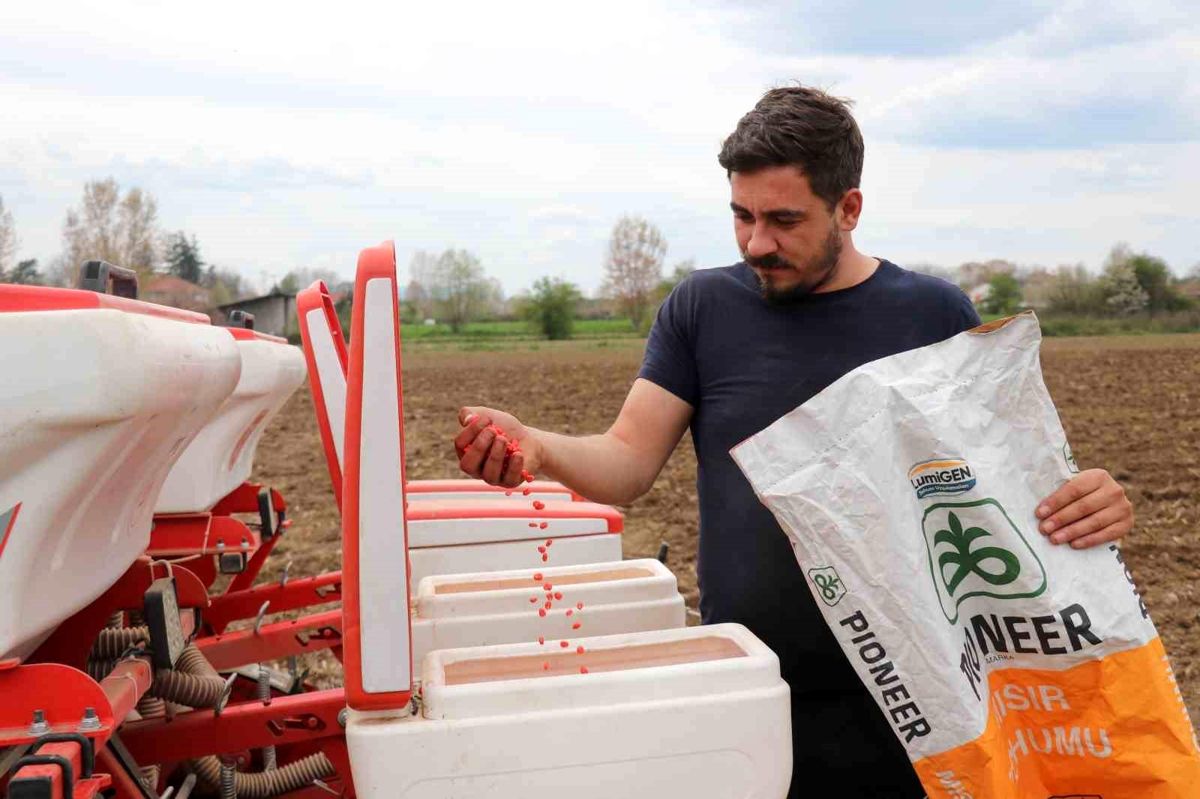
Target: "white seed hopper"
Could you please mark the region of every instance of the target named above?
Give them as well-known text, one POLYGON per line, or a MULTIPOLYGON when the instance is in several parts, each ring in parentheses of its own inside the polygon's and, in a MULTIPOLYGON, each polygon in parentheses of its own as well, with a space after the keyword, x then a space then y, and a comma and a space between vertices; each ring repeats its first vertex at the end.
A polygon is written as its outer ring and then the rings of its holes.
POLYGON ((643 559, 611 563, 553 567, 543 569, 432 576, 420 581, 412 611, 413 664, 418 670, 426 654, 435 650, 473 646, 530 642, 540 637, 557 645, 558 640, 636 631, 685 627, 686 609, 674 575, 657 560, 643 559))
POLYGON ((0 584, 5 598, 0 603, 0 659, 26 656, 62 621, 100 595, 122 575, 148 545, 155 501, 171 464, 233 391, 242 365, 232 338, 201 315, 88 291, 21 286, 0 286, 0 357, 6 376, 0 383, 0 584))
POLYGON ((212 420, 195 438, 171 470, 160 493, 155 511, 160 514, 206 512, 250 477, 256 448, 267 426, 304 379, 305 364, 302 352, 284 339, 242 328, 223 328, 235 341, 242 363, 241 376, 235 389, 212 420))

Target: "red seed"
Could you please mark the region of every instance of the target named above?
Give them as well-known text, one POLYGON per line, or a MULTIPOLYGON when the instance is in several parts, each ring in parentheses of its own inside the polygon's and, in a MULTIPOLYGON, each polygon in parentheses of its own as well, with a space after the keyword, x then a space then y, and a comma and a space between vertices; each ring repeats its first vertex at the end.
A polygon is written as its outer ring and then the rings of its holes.
POLYGON ((506 497, 508 497, 512 496, 513 492, 514 491, 508 490, 504 491, 506 497))
POLYGON ((539 601, 537 597, 530 597, 530 602, 532 603, 536 603, 539 601))
POLYGON ((584 606, 583 602, 578 602, 576 606, 576 608, 582 610, 584 606))
POLYGON ((538 525, 539 526, 537 522, 531 522, 527 525, 531 528, 538 528, 538 525))
POLYGON ((547 522, 542 522, 538 525, 540 529, 545 529, 549 526, 547 522))
POLYGON ((551 591, 553 587, 551 583, 547 582, 543 584, 543 589, 546 591, 551 591))
POLYGON ((531 493, 531 489, 527 488, 523 489, 522 494, 525 496, 529 496, 531 493))
POLYGON ((541 617, 545 617, 546 615, 546 609, 544 608, 539 608, 539 616, 541 617))
POLYGON ((562 600, 563 596, 562 592, 558 591, 560 592, 554 592, 554 598, 557 600, 562 600))
POLYGON ((544 605, 544 609, 548 610, 552 608, 552 602, 548 600, 547 600, 544 605))
POLYGON ((560 642, 560 647, 565 648, 569 647, 569 642, 565 640, 561 641, 560 642))
POLYGON ((532 474, 526 470, 522 470, 521 475, 523 482, 532 482, 534 478, 532 474))
POLYGON ((544 546, 538 546, 537 548, 540 554, 541 553, 545 553, 546 551, 546 547, 544 546))
POLYGON ((572 625, 572 629, 578 629, 582 626, 580 622, 576 622, 572 625))
POLYGON ((544 645, 545 641, 544 636, 539 636, 538 639, 538 643, 544 645))
POLYGON ((580 669, 580 673, 583 674, 587 674, 589 669, 585 666, 581 666, 580 669))
POLYGON ((535 581, 539 581, 539 582, 543 580, 543 574, 539 572, 538 573, 534 573, 533 578, 535 581))
POLYGON ((548 554, 542 554, 541 558, 543 562, 547 562, 548 560, 548 554))
POLYGON ((545 599, 550 600, 554 598, 552 592, 546 592, 545 595, 545 599))
POLYGON ((574 613, 573 609, 567 609, 565 614, 566 616, 570 616, 574 613))
POLYGON ((581 645, 579 646, 578 646, 576 650, 577 654, 584 654, 585 650, 583 646, 581 645))
POLYGON ((548 671, 550 667, 550 665, 548 662, 544 662, 543 665, 543 670, 547 670, 548 671))
POLYGON ((552 545, 553 541, 553 539, 547 539, 545 545, 548 547, 552 545))
POLYGON ((534 509, 538 510, 542 510, 545 508, 545 504, 539 500, 534 500, 533 505, 534 509))

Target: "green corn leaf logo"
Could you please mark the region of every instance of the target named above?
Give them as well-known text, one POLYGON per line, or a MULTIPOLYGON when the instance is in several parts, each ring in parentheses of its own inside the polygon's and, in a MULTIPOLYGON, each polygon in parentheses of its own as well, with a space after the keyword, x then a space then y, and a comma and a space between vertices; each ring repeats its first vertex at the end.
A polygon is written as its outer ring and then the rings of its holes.
POLYGON ((977 539, 993 536, 989 531, 977 526, 964 529, 957 515, 952 512, 948 514, 949 528, 937 531, 934 537, 934 545, 949 544, 954 550, 942 553, 937 560, 948 592, 952 596, 965 578, 973 573, 991 585, 998 586, 1006 585, 1016 580, 1020 573, 1020 563, 1017 557, 1005 549, 994 546, 986 546, 972 551, 971 546, 977 539), (999 571, 989 571, 984 565, 992 565, 993 561, 999 561, 999 571), (955 566, 955 571, 947 579, 946 566, 955 566))
POLYGON ((975 597, 1009 600, 1036 597, 1047 589, 1046 571, 1030 542, 996 498, 986 498, 972 501, 943 501, 926 506, 922 520, 922 536, 927 550, 929 571, 940 606, 949 624, 958 624, 960 604, 975 597))

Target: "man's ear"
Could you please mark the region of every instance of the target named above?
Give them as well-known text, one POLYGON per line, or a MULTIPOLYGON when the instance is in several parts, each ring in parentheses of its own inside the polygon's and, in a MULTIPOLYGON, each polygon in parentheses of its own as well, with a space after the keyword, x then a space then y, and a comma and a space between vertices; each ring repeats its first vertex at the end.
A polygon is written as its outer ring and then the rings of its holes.
POLYGON ((844 194, 838 204, 837 211, 839 229, 848 232, 856 229, 863 206, 863 194, 859 188, 851 188, 844 194))

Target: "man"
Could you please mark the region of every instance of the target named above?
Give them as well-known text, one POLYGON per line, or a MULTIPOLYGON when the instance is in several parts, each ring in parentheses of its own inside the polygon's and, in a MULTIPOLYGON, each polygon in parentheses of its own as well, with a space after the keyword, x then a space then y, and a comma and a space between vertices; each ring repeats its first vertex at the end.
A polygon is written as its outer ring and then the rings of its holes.
MULTIPOLYGON (((523 469, 557 479, 595 501, 626 505, 648 490, 689 424, 697 454, 700 521, 698 572, 703 623, 740 622, 775 650, 792 692, 794 759, 792 796, 804 796, 814 783, 835 786, 839 797, 918 797, 924 794, 902 748, 817 611, 787 539, 729 456, 729 450, 858 366, 878 358, 941 341, 980 323, 971 303, 957 287, 856 251, 852 237, 864 205, 859 185, 864 151, 861 135, 846 103, 808 87, 770 90, 725 141, 718 159, 730 180, 735 236, 744 261, 733 266, 698 271, 678 285, 661 307, 647 343, 643 365, 614 424, 604 435, 570 437, 527 427, 509 414, 489 408, 465 408, 459 413, 463 428, 455 440, 463 471, 494 484, 517 486, 523 469), (519 440, 521 449, 504 468, 508 438, 519 440), (494 422, 503 436, 485 428, 494 422)), ((1123 536, 1132 528, 1132 509, 1121 487, 1104 470, 1090 470, 1069 481, 1038 508, 1044 534, 1075 547, 1094 546, 1123 536)))

